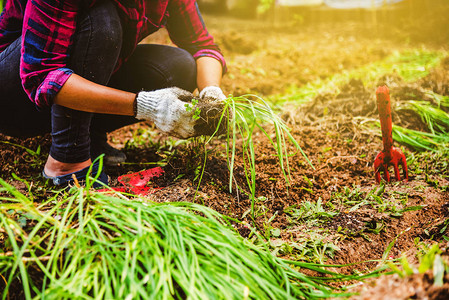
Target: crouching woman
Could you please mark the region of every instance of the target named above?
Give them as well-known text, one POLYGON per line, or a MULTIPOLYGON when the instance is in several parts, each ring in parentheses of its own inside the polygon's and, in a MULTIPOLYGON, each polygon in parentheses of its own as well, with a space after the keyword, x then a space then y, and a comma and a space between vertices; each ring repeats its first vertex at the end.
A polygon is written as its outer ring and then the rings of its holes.
MULTIPOLYGON (((126 155, 107 144, 106 133, 139 120, 152 121, 163 132, 181 138, 189 138, 199 134, 192 110, 186 110, 185 103, 193 98, 192 92, 198 88, 200 99, 208 99, 211 105, 225 98, 219 86, 226 65, 221 52, 206 29, 195 0, 7 0, 0 18, 0 132, 12 136, 31 136, 50 132, 52 139, 50 152, 42 174, 56 185, 64 185, 71 182, 73 173, 80 180, 84 179, 93 159, 104 152, 106 163, 123 163, 126 155), (152 44, 138 44, 141 40, 162 27, 166 27, 172 40, 178 47, 152 44)), ((103 172, 98 179, 107 184, 107 176, 103 172)), ((98 170, 98 165, 93 165, 94 175, 98 170)))

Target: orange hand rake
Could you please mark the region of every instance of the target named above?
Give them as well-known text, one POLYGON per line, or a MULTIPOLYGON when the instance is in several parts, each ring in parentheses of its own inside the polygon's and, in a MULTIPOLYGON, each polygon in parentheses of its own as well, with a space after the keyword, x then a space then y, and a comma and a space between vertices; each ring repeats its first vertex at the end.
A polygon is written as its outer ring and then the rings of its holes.
POLYGON ((398 165, 402 164, 403 173, 406 181, 408 181, 408 173, 406 159, 402 151, 398 148, 393 147, 391 109, 390 102, 389 89, 385 86, 377 87, 376 94, 377 102, 381 126, 383 144, 384 148, 375 158, 374 167, 376 182, 380 184, 381 178, 380 172, 384 171, 384 179, 388 182, 390 182, 390 175, 388 171, 388 166, 393 165, 396 181, 401 180, 398 165))

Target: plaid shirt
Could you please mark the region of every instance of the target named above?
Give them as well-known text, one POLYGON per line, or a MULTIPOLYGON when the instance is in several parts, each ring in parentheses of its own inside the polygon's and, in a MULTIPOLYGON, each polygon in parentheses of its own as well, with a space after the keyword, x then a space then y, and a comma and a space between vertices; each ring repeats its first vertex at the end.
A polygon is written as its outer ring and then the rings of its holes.
MULTIPOLYGON (((22 41, 22 52, 20 74, 23 86, 30 99, 39 107, 51 106, 52 100, 73 72, 67 67, 67 63, 76 27, 76 18, 81 9, 94 5, 97 0, 7 0, 4 10, 0 17, 0 53, 21 35, 22 41)), ((166 26, 172 40, 176 45, 186 50, 196 58, 204 56, 212 57, 220 61, 225 70, 225 62, 218 46, 214 44, 213 38, 206 29, 195 0, 112 0, 116 5, 123 24, 126 24, 122 48, 119 60, 115 70, 128 58, 142 39, 162 27, 166 26)))

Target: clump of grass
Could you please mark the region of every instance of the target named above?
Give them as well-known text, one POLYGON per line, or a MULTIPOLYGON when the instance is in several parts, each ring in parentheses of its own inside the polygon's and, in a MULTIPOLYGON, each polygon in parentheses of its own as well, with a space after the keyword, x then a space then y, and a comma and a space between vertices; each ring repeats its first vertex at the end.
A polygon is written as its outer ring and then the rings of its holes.
POLYGON ((254 207, 256 188, 256 165, 255 167, 256 155, 254 145, 253 136, 256 129, 260 130, 268 139, 275 152, 282 175, 288 186, 290 181, 289 157, 293 156, 298 152, 300 152, 313 169, 313 166, 291 133, 288 127, 278 114, 275 113, 268 103, 258 96, 252 95, 246 95, 237 97, 229 97, 224 102, 224 108, 216 127, 216 131, 211 136, 205 143, 209 143, 214 136, 220 132, 225 132, 226 138, 226 154, 228 167, 230 172, 229 185, 231 192, 233 187, 235 158, 238 140, 242 140, 241 146, 242 148, 244 172, 247 184, 250 191, 250 196, 252 200, 251 211, 254 217, 254 207), (296 152, 294 153, 288 153, 288 143, 292 144, 296 152), (267 129, 271 127, 274 132, 274 139, 267 129))
MULTIPOLYGON (((447 134, 449 131, 449 114, 440 108, 427 101, 417 101, 411 100, 409 101, 405 101, 400 103, 396 109, 399 111, 403 110, 407 110, 412 111, 419 115, 421 119, 427 126, 429 130, 432 134, 447 134)), ((438 105, 445 104, 445 102, 439 102, 438 105)))
POLYGON ((393 126, 393 138, 400 143, 405 144, 417 150, 427 150, 434 151, 449 144, 449 113, 440 108, 445 107, 449 107, 449 97, 442 96, 429 91, 428 95, 434 98, 437 105, 435 105, 427 101, 418 101, 412 100, 399 102, 396 108, 397 111, 406 110, 411 111, 420 117, 422 121, 427 127, 429 132, 424 132, 398 126, 393 126))
POLYGON ((449 144, 449 136, 442 134, 436 134, 425 132, 415 130, 406 128, 399 126, 393 126, 393 139, 400 143, 408 146, 416 150, 421 151, 426 151, 424 150, 433 151, 437 151, 441 147, 445 148, 445 145, 449 144))
POLYGON ((364 275, 343 275, 327 270, 320 265, 289 261, 274 257, 266 247, 248 243, 229 226, 223 216, 206 207, 190 203, 149 203, 139 198, 132 200, 119 193, 107 194, 89 191, 92 180, 87 179, 87 188, 73 188, 70 194, 58 195, 40 204, 35 203, 0 178, 1 189, 0 218, 0 232, 6 243, 0 256, 0 272, 6 283, 2 298, 7 300, 9 287, 13 281, 20 282, 26 299, 152 299, 307 299, 324 298, 341 295, 325 283, 331 281, 355 280, 378 275, 379 271, 364 275), (326 275, 322 277, 306 276, 296 268, 307 268, 326 275))
POLYGON ((411 152, 407 154, 407 162, 410 169, 415 175, 426 178, 436 175, 437 176, 449 180, 449 147, 441 147, 439 150, 430 152, 419 152, 415 153, 411 152))

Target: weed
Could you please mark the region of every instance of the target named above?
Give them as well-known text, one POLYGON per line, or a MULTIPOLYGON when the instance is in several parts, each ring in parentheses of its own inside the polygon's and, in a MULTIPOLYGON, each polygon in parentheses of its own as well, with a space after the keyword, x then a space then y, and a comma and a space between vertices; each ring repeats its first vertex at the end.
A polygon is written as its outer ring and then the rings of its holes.
POLYGON ((287 233, 296 237, 295 239, 290 241, 276 238, 270 240, 270 245, 273 249, 273 255, 287 255, 295 258, 295 260, 319 263, 323 264, 328 258, 333 258, 336 251, 340 250, 336 243, 338 239, 336 239, 328 234, 327 230, 314 228, 309 228, 308 224, 304 226, 297 226, 288 230, 287 233), (296 233, 301 232, 301 235, 296 233))
POLYGON ((321 198, 315 203, 307 201, 287 208, 283 211, 289 216, 288 220, 292 227, 284 231, 293 238, 289 241, 283 240, 275 240, 272 244, 275 253, 279 253, 285 255, 292 255, 300 260, 324 263, 328 256, 332 258, 335 252, 339 250, 335 243, 339 239, 334 236, 329 235, 328 230, 320 228, 323 226, 335 216, 339 212, 325 210, 321 198))
POLYGON ((366 193, 362 193, 359 189, 356 188, 352 190, 346 188, 345 192, 341 194, 337 193, 332 196, 331 202, 337 202, 340 206, 340 208, 352 212, 357 210, 365 206, 375 209, 379 213, 385 213, 393 217, 400 217, 404 213, 408 211, 420 210, 423 206, 406 206, 407 202, 407 195, 405 194, 385 192, 385 185, 382 184, 378 187, 374 187, 366 193))
POLYGON ((186 111, 189 112, 193 110, 195 107, 194 113, 192 117, 195 121, 196 120, 200 119, 201 109, 195 106, 199 103, 199 100, 197 98, 193 98, 191 102, 192 103, 187 103, 183 105, 186 107, 186 111))
MULTIPOLYGON (((346 188, 340 193, 336 193, 332 195, 330 200, 325 205, 333 210, 337 210, 341 212, 339 218, 345 223, 350 221, 352 228, 337 228, 337 232, 350 236, 355 235, 363 235, 363 232, 368 231, 378 234, 388 226, 383 220, 386 216, 393 217, 400 217, 405 213, 409 211, 421 210, 424 206, 419 205, 413 206, 407 206, 408 199, 407 194, 385 191, 385 185, 383 184, 378 187, 377 186, 366 192, 362 192, 359 188, 346 188), (369 218, 361 218, 365 221, 358 220, 357 212, 362 209, 369 214, 369 218), (381 217, 375 217, 375 213, 379 213, 381 217)), ((368 237, 364 236, 368 241, 368 237)))
POLYGON ((449 149, 443 147, 430 152, 422 152, 418 153, 408 152, 407 155, 407 160, 409 168, 414 175, 415 173, 416 178, 426 181, 427 184, 443 191, 448 190, 449 186, 441 184, 445 180, 449 179, 449 149))
POLYGON ((298 206, 292 206, 286 209, 284 212, 291 216, 290 223, 295 223, 299 221, 307 222, 305 221, 311 222, 315 225, 323 224, 333 217, 338 214, 338 212, 332 211, 326 211, 323 206, 321 198, 319 198, 316 203, 314 203, 307 201, 298 206))

